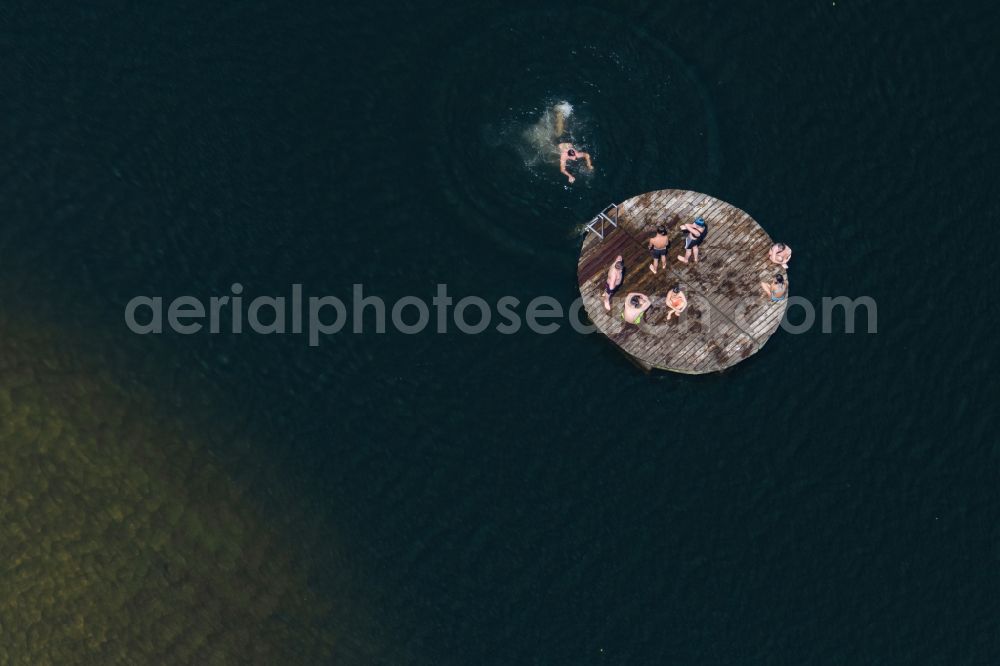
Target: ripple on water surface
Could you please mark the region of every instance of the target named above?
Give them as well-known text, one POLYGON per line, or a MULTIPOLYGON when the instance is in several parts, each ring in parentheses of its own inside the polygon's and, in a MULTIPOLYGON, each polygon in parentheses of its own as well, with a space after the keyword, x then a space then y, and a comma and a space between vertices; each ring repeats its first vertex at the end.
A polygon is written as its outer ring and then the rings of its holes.
POLYGON ((463 39, 442 47, 431 101, 435 112, 434 162, 452 214, 468 224, 476 234, 511 251, 541 260, 568 253, 567 235, 606 204, 652 189, 695 184, 710 189, 719 169, 718 133, 711 101, 693 69, 665 43, 617 17, 596 10, 580 8, 570 13, 531 11, 452 26, 448 34, 463 34, 463 39), (596 168, 592 174, 581 171, 576 183, 570 186, 558 171, 554 110, 563 102, 572 106, 564 135, 593 156, 596 168))

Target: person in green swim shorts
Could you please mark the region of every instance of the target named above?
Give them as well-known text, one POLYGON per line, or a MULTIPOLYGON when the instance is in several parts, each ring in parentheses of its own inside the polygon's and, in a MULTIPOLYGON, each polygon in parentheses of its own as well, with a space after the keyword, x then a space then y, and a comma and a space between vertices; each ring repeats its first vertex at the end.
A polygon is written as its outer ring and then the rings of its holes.
POLYGON ((625 301, 621 315, 623 320, 627 323, 637 325, 641 323, 642 317, 645 312, 651 305, 651 301, 646 295, 636 292, 631 292, 626 296, 625 301))

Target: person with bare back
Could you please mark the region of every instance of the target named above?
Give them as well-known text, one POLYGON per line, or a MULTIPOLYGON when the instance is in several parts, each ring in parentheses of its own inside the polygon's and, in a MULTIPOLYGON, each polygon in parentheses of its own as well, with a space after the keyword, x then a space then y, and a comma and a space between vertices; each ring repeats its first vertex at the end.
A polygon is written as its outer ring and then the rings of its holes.
POLYGON ((624 273, 623 257, 619 254, 609 269, 607 278, 605 284, 603 300, 604 307, 607 311, 611 311, 611 298, 621 286, 623 281, 624 273))
POLYGON ((651 300, 644 294, 637 292, 632 292, 626 295, 625 303, 621 311, 621 318, 627 324, 639 325, 645 312, 649 309, 652 304, 651 300))
POLYGON ((567 166, 568 162, 574 161, 580 159, 585 160, 587 170, 593 170, 593 165, 589 154, 575 149, 572 143, 560 143, 558 147, 560 151, 560 172, 567 177, 570 184, 575 183, 575 177, 568 171, 567 166))
POLYGON ((656 229, 656 234, 648 239, 647 246, 651 254, 652 262, 649 266, 650 271, 657 274, 657 263, 659 262, 662 268, 666 268, 666 258, 670 241, 665 224, 659 224, 656 229))
POLYGON ((577 160, 584 160, 587 170, 593 170, 593 163, 589 153, 577 150, 566 130, 566 120, 572 112, 572 106, 567 102, 561 102, 552 109, 555 119, 554 135, 555 135, 559 152, 559 164, 560 172, 568 178, 569 183, 574 183, 576 179, 568 170, 568 164, 577 160))
POLYGON ((769 251, 769 260, 774 263, 780 265, 787 271, 792 252, 791 248, 783 243, 775 243, 769 251))

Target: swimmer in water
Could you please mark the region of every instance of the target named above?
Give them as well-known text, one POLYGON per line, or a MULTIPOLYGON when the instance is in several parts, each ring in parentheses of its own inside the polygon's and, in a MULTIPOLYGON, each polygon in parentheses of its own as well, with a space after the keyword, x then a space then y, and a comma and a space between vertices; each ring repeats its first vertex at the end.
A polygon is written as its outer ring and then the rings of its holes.
POLYGON ((575 183, 575 178, 567 169, 568 162, 583 159, 588 170, 593 170, 591 158, 588 153, 576 150, 566 131, 566 120, 572 112, 572 106, 567 102, 561 102, 553 108, 555 123, 554 133, 560 155, 560 172, 568 178, 569 183, 575 183))
POLYGON ((575 177, 568 172, 566 163, 580 159, 585 160, 587 170, 593 170, 591 158, 588 153, 576 150, 572 143, 559 143, 558 147, 560 151, 560 172, 566 176, 571 184, 575 182, 575 177))

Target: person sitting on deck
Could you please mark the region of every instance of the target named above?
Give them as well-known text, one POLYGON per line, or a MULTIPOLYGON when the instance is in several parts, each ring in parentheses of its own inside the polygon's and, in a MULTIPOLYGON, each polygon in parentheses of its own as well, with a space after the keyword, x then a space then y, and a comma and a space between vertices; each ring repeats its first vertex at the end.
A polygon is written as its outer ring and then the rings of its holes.
POLYGON ((619 254, 609 269, 605 285, 605 292, 603 298, 604 307, 608 311, 612 310, 610 302, 611 298, 620 287, 623 281, 624 272, 623 257, 619 254))
POLYGON ((784 278, 781 274, 776 274, 771 283, 760 282, 761 286, 766 296, 770 297, 771 301, 775 303, 783 301, 787 295, 787 283, 785 283, 784 278))
POLYGON ((572 143, 560 143, 558 146, 560 153, 560 172, 566 176, 571 184, 575 182, 575 177, 571 175, 567 169, 567 162, 574 161, 580 159, 585 160, 587 170, 593 170, 591 157, 588 153, 576 150, 572 143))
POLYGON ((622 319, 627 323, 637 325, 641 323, 642 317, 646 310, 650 307, 651 303, 650 299, 644 294, 636 292, 632 292, 626 296, 626 300, 621 313, 622 319))
POLYGON ((791 249, 783 243, 775 243, 769 251, 769 258, 773 263, 781 265, 784 269, 788 270, 788 263, 791 257, 792 253, 791 249))
POLYGON ((659 259, 663 268, 666 268, 666 257, 670 241, 666 227, 662 224, 657 226, 655 235, 649 239, 647 245, 650 250, 652 258, 652 262, 648 268, 654 273, 657 273, 657 260, 659 259))
POLYGON ((685 255, 678 255, 678 260, 686 264, 692 256, 695 264, 699 259, 699 247, 704 241, 707 236, 708 230, 707 225, 703 219, 698 217, 693 224, 684 224, 679 228, 686 234, 685 243, 685 255))
POLYGON ((666 298, 666 303, 670 311, 667 316, 668 322, 672 316, 679 316, 686 308, 688 304, 686 296, 681 289, 679 284, 673 286, 666 298))

